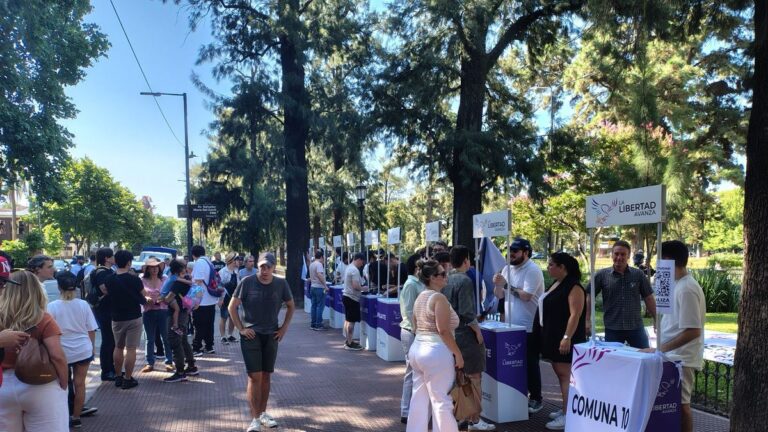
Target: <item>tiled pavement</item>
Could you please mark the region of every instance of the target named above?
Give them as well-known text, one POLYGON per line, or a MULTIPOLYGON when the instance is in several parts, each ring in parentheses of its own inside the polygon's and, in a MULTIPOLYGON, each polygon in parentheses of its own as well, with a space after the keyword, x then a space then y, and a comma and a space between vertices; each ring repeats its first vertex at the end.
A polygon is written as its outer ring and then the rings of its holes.
MULTIPOLYGON (((399 421, 399 407, 404 363, 389 363, 381 360, 372 352, 344 351, 340 331, 331 329, 324 332, 314 332, 308 329, 308 315, 297 309, 291 328, 280 346, 276 371, 273 377, 268 410, 281 425, 272 431, 402 431, 406 428, 399 421)), ((244 431, 250 420, 245 394, 245 372, 238 344, 222 345, 216 343, 217 354, 200 357, 198 364, 201 374, 187 382, 169 384, 162 382, 165 372, 140 373, 143 357, 137 361, 136 376, 140 384, 136 389, 119 390, 110 383, 100 383, 94 364, 89 389, 91 396, 89 405, 99 407, 99 412, 93 417, 83 419, 83 431, 109 431, 122 432, 145 431, 187 432, 204 431, 244 431)), ((497 431, 544 431, 548 413, 556 409, 560 401, 559 391, 550 365, 542 363, 541 367, 544 383, 545 409, 528 421, 497 425, 497 431)), ((726 419, 695 411, 694 431, 728 431, 728 423, 726 419)))

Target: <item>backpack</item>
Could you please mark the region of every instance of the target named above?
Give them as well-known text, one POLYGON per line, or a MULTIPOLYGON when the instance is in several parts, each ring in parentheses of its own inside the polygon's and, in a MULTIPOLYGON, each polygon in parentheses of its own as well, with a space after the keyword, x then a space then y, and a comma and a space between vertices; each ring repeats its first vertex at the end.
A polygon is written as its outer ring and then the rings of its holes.
POLYGON ((201 287, 197 285, 192 285, 187 293, 181 300, 182 302, 182 306, 190 312, 198 308, 201 302, 203 295, 203 291, 201 287))
POLYGON ((83 280, 82 287, 82 293, 85 293, 85 300, 90 304, 95 307, 99 307, 100 300, 103 295, 100 288, 92 283, 93 279, 92 277, 98 272, 106 269, 106 267, 100 266, 90 272, 83 280))
POLYGON ((205 285, 209 295, 217 298, 222 296, 226 292, 222 284, 221 279, 218 273, 210 262, 206 260, 206 262, 209 266, 210 271, 209 274, 209 282, 205 285))

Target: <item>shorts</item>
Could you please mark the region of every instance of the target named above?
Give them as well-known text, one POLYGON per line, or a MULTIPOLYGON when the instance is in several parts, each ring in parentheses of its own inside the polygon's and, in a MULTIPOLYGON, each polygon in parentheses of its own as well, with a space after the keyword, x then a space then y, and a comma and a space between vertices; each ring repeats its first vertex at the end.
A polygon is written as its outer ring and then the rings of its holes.
POLYGON ((694 383, 695 373, 696 370, 693 368, 684 366, 682 369, 682 377, 681 400, 681 404, 686 404, 690 405, 691 401, 691 397, 694 383))
POLYGON ((466 374, 475 374, 484 372, 486 367, 486 351, 484 343, 479 344, 473 330, 468 327, 459 328, 455 333, 455 340, 461 352, 465 363, 464 370, 466 374))
POLYGON ((346 296, 343 296, 342 299, 345 312, 345 321, 348 322, 356 323, 361 321, 361 309, 360 302, 346 296))
POLYGON ((135 349, 139 347, 143 326, 143 320, 141 317, 133 320, 123 321, 113 321, 112 326, 115 342, 115 346, 120 349, 127 348, 135 349))
POLYGON ((223 320, 225 320, 229 318, 228 305, 224 304, 221 305, 219 309, 220 311, 220 318, 223 320))
POLYGON ((264 372, 273 373, 276 360, 278 348, 278 341, 274 338, 275 334, 266 334, 256 333, 255 339, 240 338, 241 350, 246 368, 248 373, 264 372))
POLYGON ((91 356, 85 359, 71 363, 68 364, 68 367, 73 367, 79 365, 88 365, 94 360, 94 356, 92 354, 91 356))

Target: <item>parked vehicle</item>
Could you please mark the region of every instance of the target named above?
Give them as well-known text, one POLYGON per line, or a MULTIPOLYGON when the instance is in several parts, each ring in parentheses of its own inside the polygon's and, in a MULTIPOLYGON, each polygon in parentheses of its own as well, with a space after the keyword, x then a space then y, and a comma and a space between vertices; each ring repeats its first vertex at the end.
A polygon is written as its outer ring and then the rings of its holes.
POLYGON ((134 258, 132 267, 137 273, 140 272, 145 260, 151 257, 157 258, 158 260, 163 261, 167 258, 175 259, 177 255, 177 249, 155 246, 148 246, 143 248, 139 256, 134 258))

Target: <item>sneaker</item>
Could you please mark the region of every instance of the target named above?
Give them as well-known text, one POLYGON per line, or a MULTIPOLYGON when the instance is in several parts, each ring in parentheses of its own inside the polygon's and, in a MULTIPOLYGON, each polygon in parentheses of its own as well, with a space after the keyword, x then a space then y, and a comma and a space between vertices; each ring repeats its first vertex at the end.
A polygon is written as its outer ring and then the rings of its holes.
POLYGON ((235 343, 233 342, 238 342, 238 339, 233 336, 230 336, 226 339, 230 342, 235 343))
POLYGON ((165 364, 165 368, 167 372, 174 372, 176 369, 174 365, 172 364, 165 364))
POLYGON ((80 414, 80 417, 86 417, 91 416, 97 412, 99 408, 93 407, 83 407, 80 414))
POLYGON ((149 365, 148 363, 141 371, 142 373, 146 373, 154 371, 154 369, 153 365, 149 365))
POLYGON ((543 409, 543 403, 544 402, 531 399, 530 399, 528 403, 528 413, 533 414, 537 413, 543 409))
POLYGON ((171 383, 177 382, 186 381, 188 380, 185 374, 174 373, 174 374, 170 376, 163 379, 164 382, 171 383))
POLYGON ((195 376, 199 375, 199 372, 197 367, 195 366, 190 366, 189 368, 188 366, 184 372, 185 375, 191 376, 195 376))
POLYGON ((132 378, 128 379, 123 379, 122 385, 121 389, 125 390, 138 386, 138 383, 136 379, 132 378))
POLYGON ((214 354, 216 353, 215 349, 211 348, 212 349, 207 349, 203 351, 206 354, 214 354))
POLYGON ((477 423, 470 423, 468 426, 468 431, 474 431, 472 430, 483 431, 491 431, 496 429, 495 425, 484 422, 482 419, 479 419, 477 423))
POLYGON ((200 357, 204 355, 204 352, 201 350, 197 351, 194 351, 193 354, 194 357, 200 357))
POLYGON ((401 416, 401 420, 400 420, 402 424, 407 424, 408 418, 407 416, 401 416))
POLYGON ((101 377, 101 381, 105 382, 106 381, 115 381, 116 376, 114 372, 109 372, 105 374, 102 374, 101 377))
POLYGON ((222 337, 221 339, 221 343, 224 345, 228 345, 229 343, 228 339, 226 337, 222 337))
POLYGON ((262 425, 267 426, 265 427, 272 428, 277 427, 278 424, 272 416, 270 416, 267 412, 263 412, 260 417, 259 419, 262 425))
POLYGON ((76 418, 70 418, 69 423, 69 427, 72 428, 78 428, 78 429, 82 427, 82 423, 80 419, 81 418, 74 419, 76 418))
POLYGON ((253 418, 246 432, 260 432, 261 428, 260 420, 255 418, 253 418))
POLYGON ((310 329, 314 331, 319 331, 319 328, 318 328, 314 326, 310 326, 310 329))
POLYGON ((546 423, 545 427, 550 430, 564 430, 565 428, 565 423, 566 419, 565 415, 558 416, 558 417, 547 423, 546 423))
POLYGON ((560 416, 564 415, 562 409, 558 409, 558 410, 553 412, 548 415, 549 419, 553 420, 560 416))
POLYGON ((115 386, 119 388, 122 387, 123 381, 124 381, 124 377, 121 375, 115 377, 114 382, 115 386))
POLYGON ((350 344, 345 342, 344 348, 347 350, 353 350, 358 351, 364 349, 358 344, 354 343, 354 342, 350 344))

